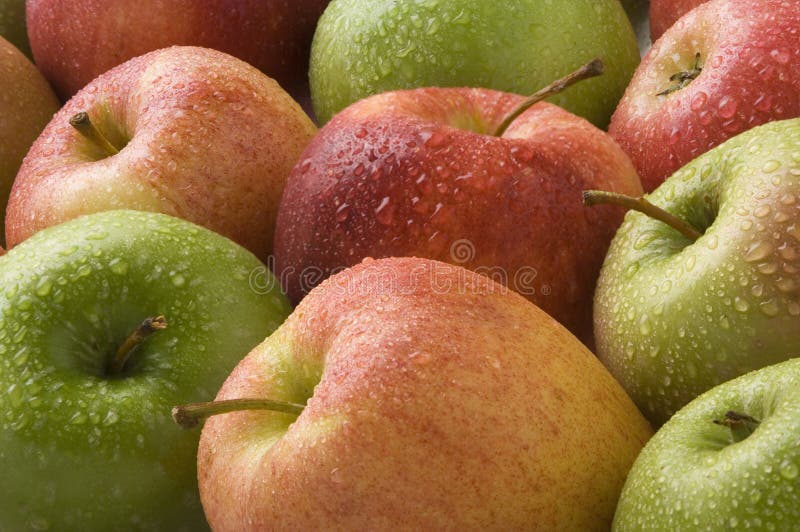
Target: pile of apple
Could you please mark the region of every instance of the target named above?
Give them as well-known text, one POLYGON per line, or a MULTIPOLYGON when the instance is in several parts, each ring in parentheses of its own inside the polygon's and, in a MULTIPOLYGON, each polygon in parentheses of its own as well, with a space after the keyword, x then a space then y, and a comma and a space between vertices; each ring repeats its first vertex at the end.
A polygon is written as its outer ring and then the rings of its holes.
POLYGON ((189 1, 0 0, 0 231, 6 252, 0 263, 0 530, 385 530, 492 529, 591 530, 798 530, 800 526, 800 4, 795 0, 415 0, 189 1))

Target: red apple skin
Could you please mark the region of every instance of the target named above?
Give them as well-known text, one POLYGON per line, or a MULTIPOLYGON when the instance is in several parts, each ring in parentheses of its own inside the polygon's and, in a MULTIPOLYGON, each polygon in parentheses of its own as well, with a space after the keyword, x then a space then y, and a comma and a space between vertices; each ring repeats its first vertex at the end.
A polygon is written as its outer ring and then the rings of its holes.
MULTIPOLYGON (((13 182, 26 154, 36 139, 59 108, 60 104, 53 91, 43 76, 23 53, 8 41, 0 36, 0 219, 5 219, 5 210, 13 182)), ((0 233, 4 234, 3 224, 0 222, 0 233)))
POLYGON ((796 0, 711 0, 688 13, 670 28, 653 46, 644 58, 612 117, 609 133, 631 157, 646 191, 652 191, 673 173, 696 157, 739 133, 763 123, 800 116, 800 11, 796 0), (701 55, 702 73, 687 86, 667 95, 657 95, 671 86, 670 75, 693 68, 697 52, 701 55))
POLYGON ((305 151, 290 175, 280 207, 276 228, 275 267, 290 298, 296 303, 314 286, 334 272, 369 257, 419 256, 456 264, 484 273, 514 288, 556 318, 587 344, 592 344, 591 300, 598 273, 608 246, 623 216, 617 207, 588 208, 582 205, 581 190, 595 188, 637 195, 643 192, 631 161, 609 136, 582 119, 546 102, 535 105, 514 121, 502 139, 461 128, 494 131, 506 114, 523 100, 521 96, 483 89, 429 88, 379 94, 351 105, 326 124, 305 151))
POLYGON ((651 39, 654 42, 671 26, 681 17, 696 7, 704 3, 709 0, 650 0, 649 17, 651 39))
POLYGON ((35 61, 63 99, 67 99, 100 74, 132 58, 154 50, 174 45, 191 45, 218 49, 248 62, 272 77, 296 96, 307 83, 307 73, 310 45, 317 20, 327 5, 328 0, 238 0, 234 2, 223 0, 141 0, 134 2, 127 0, 26 0, 26 14, 28 31, 35 61))
POLYGON ((310 293, 280 329, 243 359, 221 388, 216 399, 265 398, 306 403, 299 417, 263 411, 238 412, 209 417, 203 429, 197 458, 201 500, 211 528, 216 531, 275 530, 534 530, 608 530, 620 489, 629 468, 652 429, 600 362, 563 327, 522 297, 485 277, 455 266, 422 259, 392 258, 367 261, 328 280, 310 293))
POLYGON ((53 118, 31 148, 14 182, 6 213, 6 242, 10 248, 39 230, 88 213, 123 208, 161 212, 192 221, 227 236, 266 261, 271 253, 277 207, 288 174, 317 129, 297 103, 273 80, 243 61, 218 51, 195 47, 172 47, 137 57, 100 76, 72 98, 53 118), (98 129, 119 145, 129 141, 118 154, 108 157, 69 125, 69 118, 81 111, 87 112, 98 129))

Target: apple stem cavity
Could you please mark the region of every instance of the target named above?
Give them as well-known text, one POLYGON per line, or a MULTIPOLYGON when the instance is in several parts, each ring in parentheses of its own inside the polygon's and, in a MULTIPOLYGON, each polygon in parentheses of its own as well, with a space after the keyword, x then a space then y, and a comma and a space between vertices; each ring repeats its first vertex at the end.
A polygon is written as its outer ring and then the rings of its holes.
POLYGON ((680 90, 688 85, 701 74, 703 67, 700 63, 701 54, 698 51, 695 55, 695 61, 692 69, 685 71, 678 72, 670 76, 671 86, 657 94, 657 96, 665 96, 673 92, 680 90))
POLYGON ((87 112, 79 112, 70 118, 69 123, 83 136, 91 142, 103 150, 108 156, 112 156, 118 154, 119 150, 94 126, 87 112))
POLYGON ((553 82, 531 95, 520 104, 507 115, 494 133, 494 136, 501 137, 513 121, 529 108, 538 102, 557 94, 561 92, 570 86, 582 80, 601 75, 604 70, 604 63, 600 58, 596 58, 568 75, 553 82))
POLYGON ((208 402, 193 403, 176 406, 172 409, 173 420, 184 429, 189 429, 197 426, 200 421, 210 416, 227 413, 246 410, 265 410, 290 414, 298 416, 303 412, 305 406, 300 404, 266 399, 252 399, 243 398, 208 402))
POLYGON ((583 191, 583 203, 589 206, 600 204, 614 204, 643 213, 652 218, 660 221, 669 225, 680 232, 687 238, 693 242, 702 236, 701 232, 687 222, 656 206, 643 197, 637 198, 612 192, 596 190, 583 191))
POLYGON ((131 333, 122 345, 121 344, 107 366, 107 374, 112 375, 117 375, 121 374, 134 349, 154 333, 167 327, 167 323, 163 314, 158 316, 147 318, 131 333))
POLYGON ((752 434, 761 423, 751 416, 733 411, 727 411, 723 419, 719 420, 717 419, 713 420, 714 423, 720 425, 728 427, 731 431, 732 437, 735 443, 741 442, 752 434))

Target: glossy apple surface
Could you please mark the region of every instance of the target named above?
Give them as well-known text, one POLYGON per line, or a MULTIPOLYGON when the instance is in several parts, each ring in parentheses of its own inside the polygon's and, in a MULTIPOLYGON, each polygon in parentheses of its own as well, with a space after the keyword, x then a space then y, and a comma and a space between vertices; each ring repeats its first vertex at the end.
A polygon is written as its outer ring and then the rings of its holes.
POLYGON ((679 19, 684 15, 696 7, 704 3, 709 0, 650 0, 649 14, 650 30, 653 41, 657 40, 661 35, 679 19))
POLYGON ((642 61, 615 112, 608 131, 630 156, 641 178, 645 191, 652 191, 670 175, 698 156, 739 133, 765 122, 800 116, 800 10, 795 0, 712 0, 693 10, 672 27, 656 42, 642 61), (682 87, 678 80, 669 79, 675 75, 689 76, 682 87))
POLYGON ((181 217, 224 235, 242 245, 266 262, 271 251, 278 205, 287 175, 316 129, 299 105, 273 80, 246 63, 222 52, 196 47, 170 47, 130 60, 93 81, 59 111, 32 147, 14 183, 6 215, 6 240, 12 247, 39 230, 86 213, 122 208, 155 211, 181 217), (85 111, 99 130, 120 152, 111 156, 70 126, 70 117, 85 111))
POLYGON ((755 371, 720 385, 705 393, 678 412, 650 441, 637 459, 626 482, 614 520, 614 531, 671 530, 794 530, 800 522, 800 437, 800 359, 797 358, 755 371), (724 420, 728 411, 750 417, 755 428, 721 426, 714 421, 724 420))
POLYGON ((628 158, 606 134, 582 119, 548 103, 537 104, 514 121, 501 138, 491 135, 506 115, 522 101, 523 97, 489 90, 429 88, 385 93, 355 103, 324 126, 305 150, 287 182, 276 227, 275 265, 290 298, 295 302, 332 273, 368 257, 419 256, 456 264, 485 274, 525 295, 561 322, 587 344, 591 344, 591 301, 596 279, 608 245, 623 216, 618 207, 585 208, 581 202, 581 190, 590 187, 641 194, 639 180, 628 158))
POLYGON ((391 90, 424 87, 481 87, 527 95, 596 57, 603 57, 607 67, 605 75, 570 88, 550 101, 588 119, 600 127, 605 127, 639 60, 636 36, 618 0, 525 0, 505 3, 452 0, 445 2, 397 2, 390 0, 339 0, 330 4, 320 19, 312 45, 309 75, 315 112, 321 124, 352 103, 367 96, 391 90))
POLYGON ((757 368, 782 361, 800 354, 800 145, 800 118, 766 124, 737 136, 685 166, 648 197, 652 203, 696 226, 704 234, 693 243, 670 226, 637 213, 629 213, 612 243, 602 269, 595 294, 594 319, 598 355, 620 381, 648 419, 658 426, 699 394, 720 383, 757 368))
POLYGON ((423 259, 395 258, 366 262, 334 277, 310 293, 282 327, 243 360, 224 384, 216 399, 267 398, 306 404, 300 416, 262 411, 237 412, 210 417, 203 428, 198 456, 198 472, 203 506, 213 530, 313 529, 542 529, 607 530, 626 471, 652 430, 599 360, 565 329, 528 301, 487 278, 454 266, 423 259))
POLYGON ((190 45, 217 49, 244 60, 274 78, 287 90, 296 95, 306 91, 309 48, 317 20, 329 0, 238 0, 233 4, 224 0, 141 0, 133 4, 127 0, 26 0, 27 22, 31 45, 36 62, 62 98, 67 99, 102 73, 132 58, 154 50, 174 45, 190 45))
POLYGON ((169 414, 174 403, 210 399, 240 359, 283 321, 291 309, 274 281, 267 290, 270 273, 253 255, 227 239, 188 222, 160 214, 129 211, 115 211, 90 215, 44 230, 0 258, 0 313, 0 390, 0 467, 4 476, 0 488, 0 527, 4 530, 50 529, 57 530, 196 530, 206 528, 196 484, 196 433, 176 431, 169 414), (120 372, 109 371, 111 357, 144 319, 163 314, 168 324, 136 347, 120 372), (251 282, 254 275, 262 281, 255 290, 251 282))
POLYGON ((12 184, 26 154, 38 136, 59 108, 58 100, 47 82, 33 64, 12 44, 0 37, 0 118, 0 176, 0 231, 4 228, 3 219, 12 184))

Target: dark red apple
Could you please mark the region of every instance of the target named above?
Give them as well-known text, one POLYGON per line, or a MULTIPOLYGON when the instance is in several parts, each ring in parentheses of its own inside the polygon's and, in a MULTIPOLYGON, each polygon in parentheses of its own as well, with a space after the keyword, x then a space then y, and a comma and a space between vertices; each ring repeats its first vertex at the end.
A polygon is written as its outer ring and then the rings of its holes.
POLYGON ((671 26, 681 17, 696 7, 704 3, 709 0, 650 0, 649 17, 651 39, 655 41, 671 26))
POLYGON ((328 0, 143 0, 133 2, 127 0, 26 0, 27 26, 35 62, 63 99, 68 98, 100 74, 125 61, 150 51, 173 45, 191 45, 212 48, 231 54, 251 64, 277 80, 283 87, 297 97, 306 91, 308 61, 310 46, 317 20, 328 4, 328 0))
POLYGON ((599 269, 611 238, 623 217, 620 208, 604 206, 600 212, 583 207, 580 192, 587 187, 641 194, 640 182, 629 159, 608 135, 580 118, 550 104, 538 103, 518 117, 500 138, 492 135, 506 115, 525 98, 517 95, 482 89, 452 88, 427 88, 384 93, 357 102, 334 117, 314 138, 291 173, 279 209, 275 242, 276 270, 294 303, 331 273, 369 257, 414 256, 437 259, 481 272, 520 292, 555 317, 586 343, 591 343, 591 300, 599 269))
POLYGON ((636 167, 646 191, 652 191, 670 175, 696 157, 737 134, 763 123, 800 116, 800 4, 795 0, 711 0, 691 11, 671 27, 653 46, 643 60, 612 117, 609 132, 629 155, 636 167))

